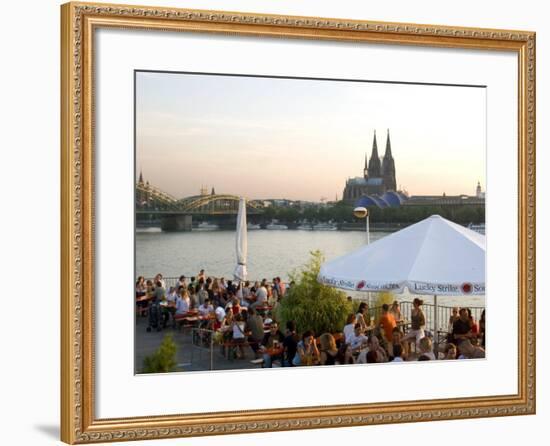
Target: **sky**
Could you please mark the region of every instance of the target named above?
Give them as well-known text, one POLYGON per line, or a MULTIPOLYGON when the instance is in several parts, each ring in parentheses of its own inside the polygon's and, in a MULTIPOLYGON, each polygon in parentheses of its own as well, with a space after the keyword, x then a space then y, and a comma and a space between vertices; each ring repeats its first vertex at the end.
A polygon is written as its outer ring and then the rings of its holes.
POLYGON ((379 155, 384 155, 388 128, 396 170, 397 186, 412 195, 461 194, 474 195, 478 180, 485 191, 486 115, 486 88, 431 85, 420 85, 322 80, 286 79, 176 73, 136 72, 136 176, 142 171, 146 181, 177 198, 200 194, 201 185, 222 193, 245 196, 250 199, 282 198, 313 201, 341 199, 346 179, 363 175, 365 154, 371 155, 373 136, 376 130, 379 155))

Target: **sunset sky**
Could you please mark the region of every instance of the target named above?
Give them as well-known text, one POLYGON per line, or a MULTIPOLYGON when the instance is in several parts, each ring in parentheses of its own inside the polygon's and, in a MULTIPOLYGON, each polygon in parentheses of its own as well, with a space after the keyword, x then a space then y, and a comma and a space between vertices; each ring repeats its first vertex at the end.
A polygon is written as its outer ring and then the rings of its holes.
POLYGON ((136 175, 142 170, 145 180, 178 198, 199 194, 201 186, 215 187, 217 193, 241 195, 251 199, 266 198, 282 198, 318 201, 323 197, 340 199, 347 177, 361 176, 366 152, 370 158, 374 129, 377 134, 379 155, 383 157, 388 127, 396 169, 397 185, 413 195, 436 194, 474 194, 478 180, 485 191, 485 158, 486 88, 267 78, 137 72, 136 80, 136 175))

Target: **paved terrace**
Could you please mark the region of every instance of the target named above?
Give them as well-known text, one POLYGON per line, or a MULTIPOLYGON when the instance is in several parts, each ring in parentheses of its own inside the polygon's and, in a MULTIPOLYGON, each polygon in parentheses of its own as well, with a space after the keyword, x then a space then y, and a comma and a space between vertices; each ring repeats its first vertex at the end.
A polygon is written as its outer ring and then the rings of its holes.
MULTIPOLYGON (((175 329, 170 326, 157 333, 154 329, 149 334, 146 330, 147 326, 147 317, 136 316, 135 332, 136 348, 135 356, 136 360, 135 365, 137 373, 141 373, 144 357, 153 353, 158 349, 166 334, 172 334, 174 341, 178 347, 176 357, 177 367, 177 371, 210 371, 210 353, 208 348, 202 347, 194 346, 192 342, 192 332, 191 328, 175 329)), ((245 358, 229 360, 222 353, 222 346, 214 344, 213 359, 214 370, 247 369, 260 367, 249 363, 255 357, 249 346, 244 346, 245 358)))

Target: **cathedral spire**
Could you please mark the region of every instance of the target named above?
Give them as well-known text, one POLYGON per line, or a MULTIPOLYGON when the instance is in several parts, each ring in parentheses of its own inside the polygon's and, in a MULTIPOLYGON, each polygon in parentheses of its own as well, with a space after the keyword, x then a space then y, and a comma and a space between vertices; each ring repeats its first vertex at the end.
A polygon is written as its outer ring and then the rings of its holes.
POLYGON ((371 157, 368 164, 368 173, 369 177, 373 178, 377 178, 381 177, 381 166, 380 159, 378 153, 376 135, 376 131, 374 131, 373 144, 372 150, 371 157))
POLYGON ((391 145, 390 138, 389 129, 387 129, 387 137, 385 153, 384 158, 392 158, 391 145))
POLYGON ((390 138, 389 129, 387 131, 387 136, 386 147, 383 162, 383 177, 384 189, 392 191, 396 191, 396 182, 395 163, 392 155, 390 138))
POLYGON ((142 169, 140 169, 139 181, 138 182, 139 184, 143 184, 144 183, 143 178, 143 176, 142 169))

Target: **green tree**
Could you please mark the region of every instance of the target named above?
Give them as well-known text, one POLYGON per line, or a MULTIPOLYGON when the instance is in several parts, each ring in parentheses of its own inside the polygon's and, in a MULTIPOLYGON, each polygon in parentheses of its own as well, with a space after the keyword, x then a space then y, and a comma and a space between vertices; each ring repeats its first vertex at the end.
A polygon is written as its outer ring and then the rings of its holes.
POLYGON ((176 358, 177 346, 173 340, 172 335, 166 335, 163 340, 158 350, 151 355, 144 358, 143 363, 143 373, 165 373, 174 371, 176 364, 176 358))
POLYGON ((313 330, 317 336, 327 332, 332 333, 341 331, 345 324, 347 315, 353 311, 352 304, 348 301, 345 293, 334 288, 321 284, 317 280, 321 265, 325 261, 321 251, 313 251, 309 261, 303 268, 290 274, 290 279, 295 282, 280 303, 278 317, 283 324, 290 320, 295 321, 299 332, 303 332, 307 330, 313 330))

